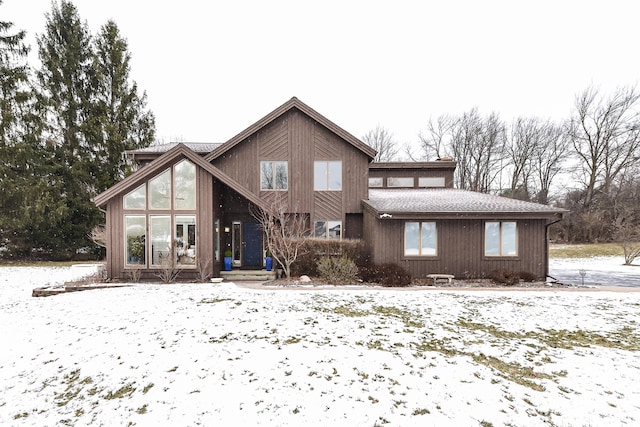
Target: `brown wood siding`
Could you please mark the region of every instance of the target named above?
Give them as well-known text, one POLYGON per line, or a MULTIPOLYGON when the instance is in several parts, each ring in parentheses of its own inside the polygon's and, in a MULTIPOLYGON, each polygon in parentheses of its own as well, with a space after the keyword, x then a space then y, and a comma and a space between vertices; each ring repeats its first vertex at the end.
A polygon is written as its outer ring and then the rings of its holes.
POLYGON ((218 196, 214 191, 213 178, 208 172, 201 168, 197 168, 197 197, 196 238, 197 258, 198 262, 205 262, 209 259, 208 274, 213 275, 215 266, 214 263, 214 249, 213 244, 215 215, 214 206, 214 202, 218 196))
POLYGON ((315 193, 315 197, 313 221, 320 220, 335 220, 344 221, 342 209, 342 191, 319 191, 315 193))
POLYGON ((289 210, 310 213, 312 217, 321 218, 313 211, 323 203, 331 203, 320 215, 327 211, 340 213, 340 215, 333 214, 333 218, 344 220, 344 213, 362 213, 361 200, 368 196, 368 159, 365 154, 298 110, 292 109, 213 161, 214 165, 262 199, 271 202, 277 197, 274 191, 259 191, 259 162, 265 160, 288 160, 289 188, 285 193, 289 204, 289 210), (314 160, 341 160, 343 167, 343 190, 335 193, 340 194, 340 199, 326 199, 318 192, 314 192, 314 160))
MULTIPOLYGON (((369 213, 365 213, 364 232, 370 241, 368 248, 374 263, 395 263, 404 267, 415 277, 424 277, 432 273, 441 273, 452 274, 461 279, 470 278, 487 278, 495 269, 504 269, 515 272, 524 271, 533 273, 540 277, 544 277, 546 268, 545 262, 546 252, 546 220, 517 220, 518 244, 518 257, 484 257, 484 219, 436 220, 438 244, 438 254, 434 257, 409 257, 404 255, 404 221, 386 220, 378 220, 369 213)), ((504 221, 511 221, 506 217, 504 221)))

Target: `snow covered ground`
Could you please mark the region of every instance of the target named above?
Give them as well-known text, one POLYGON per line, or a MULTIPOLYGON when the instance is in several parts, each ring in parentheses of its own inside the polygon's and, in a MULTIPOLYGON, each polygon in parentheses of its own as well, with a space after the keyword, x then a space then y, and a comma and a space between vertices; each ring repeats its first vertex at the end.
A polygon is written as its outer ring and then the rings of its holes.
POLYGON ((541 291, 353 290, 252 290, 229 283, 213 284, 138 285, 124 288, 94 290, 41 298, 31 298, 32 288, 61 282, 82 274, 82 269, 1 267, 0 272, 0 425, 22 426, 83 425, 192 426, 196 425, 429 426, 533 426, 638 425, 640 421, 640 358, 640 292, 541 291))
POLYGON ((636 264, 629 266, 623 265, 624 261, 624 257, 601 256, 603 257, 581 258, 551 258, 549 265, 549 274, 563 283, 570 284, 580 284, 591 285, 624 286, 640 287, 640 265, 636 264), (581 269, 585 274, 584 279, 580 273, 581 269))

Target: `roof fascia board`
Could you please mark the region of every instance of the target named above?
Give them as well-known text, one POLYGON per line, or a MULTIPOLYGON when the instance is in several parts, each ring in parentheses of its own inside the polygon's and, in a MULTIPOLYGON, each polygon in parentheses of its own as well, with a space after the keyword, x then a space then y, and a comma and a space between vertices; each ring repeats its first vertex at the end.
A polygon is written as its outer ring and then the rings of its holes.
POLYGON ((178 158, 182 157, 186 158, 207 171, 212 175, 254 204, 263 209, 267 209, 265 202, 243 187, 236 181, 202 158, 199 154, 194 152, 182 143, 178 145, 135 173, 124 179, 99 195, 91 199, 97 206, 102 207, 111 199, 128 188, 147 180, 178 158))

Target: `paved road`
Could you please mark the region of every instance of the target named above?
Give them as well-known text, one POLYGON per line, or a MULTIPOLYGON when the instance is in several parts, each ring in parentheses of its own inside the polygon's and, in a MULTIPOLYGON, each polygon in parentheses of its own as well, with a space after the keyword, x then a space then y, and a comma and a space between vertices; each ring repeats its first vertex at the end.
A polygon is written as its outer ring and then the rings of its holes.
MULTIPOLYGON (((584 278, 584 285, 630 286, 633 287, 640 287, 640 267, 635 266, 625 267, 624 271, 614 271, 598 270, 597 266, 590 268, 586 265, 583 269, 587 272, 584 278)), ((553 262, 550 262, 550 275, 562 283, 569 284, 582 284, 582 278, 579 272, 579 268, 567 268, 566 266, 554 267, 553 262)))

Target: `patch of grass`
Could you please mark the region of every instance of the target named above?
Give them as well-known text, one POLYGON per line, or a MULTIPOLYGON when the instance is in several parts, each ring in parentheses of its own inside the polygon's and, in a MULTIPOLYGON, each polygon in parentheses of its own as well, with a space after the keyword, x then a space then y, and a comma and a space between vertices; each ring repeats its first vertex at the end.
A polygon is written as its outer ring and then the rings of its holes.
POLYGON ((532 379, 552 379, 552 376, 544 373, 536 372, 532 368, 523 366, 517 363, 508 363, 494 357, 481 354, 473 354, 472 357, 475 362, 482 364, 499 372, 504 378, 516 383, 530 388, 536 391, 545 391, 545 387, 533 381, 532 379))
POLYGON ((414 416, 421 415, 425 415, 430 414, 430 411, 428 409, 424 408, 420 408, 413 411, 412 414, 414 416))
POLYGON ((394 306, 374 306, 373 309, 375 312, 381 315, 391 317, 395 317, 401 319, 405 323, 405 327, 410 328, 424 328, 424 323, 420 321, 416 320, 418 316, 415 314, 401 309, 394 306))
POLYGON ((142 391, 144 395, 145 394, 153 387, 154 387, 154 383, 150 383, 144 387, 142 391))
POLYGON ((147 409, 148 405, 146 404, 143 405, 143 406, 137 409, 136 408, 136 413, 140 414, 142 415, 147 413, 147 409))
POLYGON ((135 392, 136 388, 133 385, 136 383, 130 383, 126 384, 117 390, 113 392, 109 392, 103 397, 107 400, 120 399, 125 397, 129 397, 135 392))
POLYGON ((200 301, 200 304, 213 304, 228 301, 232 301, 232 299, 230 298, 212 298, 210 299, 204 299, 200 301))
POLYGON ((549 248, 549 254, 551 258, 585 258, 597 256, 625 256, 622 248, 619 244, 613 243, 595 243, 593 244, 552 244, 549 248))

